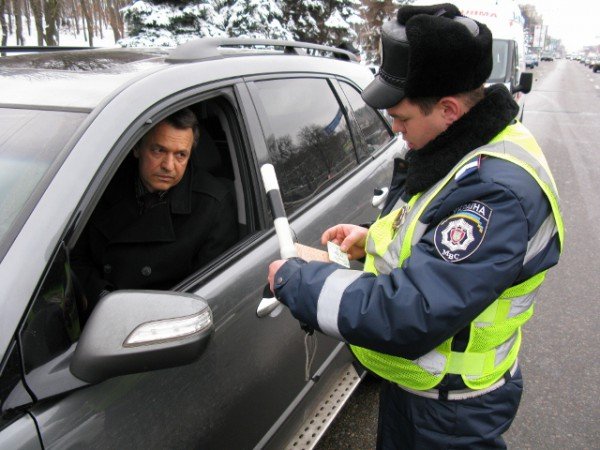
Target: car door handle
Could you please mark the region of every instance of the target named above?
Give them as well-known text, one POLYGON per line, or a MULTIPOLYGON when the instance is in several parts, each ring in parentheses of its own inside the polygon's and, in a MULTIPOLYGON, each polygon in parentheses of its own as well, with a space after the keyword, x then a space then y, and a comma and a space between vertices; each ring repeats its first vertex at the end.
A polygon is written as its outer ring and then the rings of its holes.
POLYGON ((257 309, 257 316, 260 318, 265 317, 268 315, 272 317, 276 317, 280 313, 284 306, 274 297, 269 298, 262 298, 262 299, 257 309))
POLYGON ((269 286, 267 283, 263 291, 263 297, 260 302, 256 312, 257 316, 261 318, 268 316, 275 317, 280 314, 283 309, 283 305, 273 296, 269 286))
POLYGON ((385 187, 381 187, 383 188, 378 188, 374 190, 374 194, 372 200, 372 205, 377 208, 382 209, 387 198, 389 191, 389 189, 385 187))

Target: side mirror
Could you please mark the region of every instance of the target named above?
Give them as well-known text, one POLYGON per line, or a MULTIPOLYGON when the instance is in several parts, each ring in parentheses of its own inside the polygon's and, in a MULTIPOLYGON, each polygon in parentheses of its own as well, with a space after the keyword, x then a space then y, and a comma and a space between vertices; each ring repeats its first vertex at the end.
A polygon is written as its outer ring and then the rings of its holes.
POLYGON ((213 330, 212 313, 206 302, 197 296, 182 293, 158 291, 127 291, 123 290, 108 294, 100 300, 94 309, 81 335, 70 364, 70 370, 77 378, 90 383, 97 383, 116 376, 178 366, 190 363, 198 359, 206 346, 213 330))
POLYGON ((525 95, 531 91, 533 82, 533 74, 529 72, 525 73, 522 73, 520 77, 519 84, 511 88, 512 94, 519 92, 523 92, 525 95))

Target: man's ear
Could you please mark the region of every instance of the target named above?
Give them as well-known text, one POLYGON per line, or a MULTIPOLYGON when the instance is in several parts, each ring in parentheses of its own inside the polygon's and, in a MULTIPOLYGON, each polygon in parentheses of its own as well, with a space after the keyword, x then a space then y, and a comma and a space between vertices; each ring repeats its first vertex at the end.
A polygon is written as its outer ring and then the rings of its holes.
POLYGON ((450 97, 444 97, 439 100, 438 104, 441 109, 441 114, 444 120, 448 126, 462 117, 466 112, 466 110, 461 102, 457 98, 449 96, 450 97))

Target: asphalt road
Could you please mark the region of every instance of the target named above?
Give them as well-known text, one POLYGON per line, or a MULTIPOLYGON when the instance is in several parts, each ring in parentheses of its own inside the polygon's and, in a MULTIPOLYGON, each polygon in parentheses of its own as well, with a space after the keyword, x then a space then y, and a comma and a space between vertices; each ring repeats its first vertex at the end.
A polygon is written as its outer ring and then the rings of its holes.
MULTIPOLYGON (((542 62, 534 71, 533 91, 526 97, 524 123, 531 131, 544 151, 555 176, 559 188, 566 229, 565 249, 558 266, 551 270, 538 296, 535 316, 524 328, 524 336, 520 359, 525 384, 524 395, 515 421, 504 437, 510 449, 600 449, 600 331, 598 325, 600 314, 600 274, 600 148, 600 73, 594 73, 578 61, 556 60, 551 62, 542 62)), ((378 384, 374 379, 367 379, 358 389, 318 446, 316 450, 363 450, 375 448, 378 384)))

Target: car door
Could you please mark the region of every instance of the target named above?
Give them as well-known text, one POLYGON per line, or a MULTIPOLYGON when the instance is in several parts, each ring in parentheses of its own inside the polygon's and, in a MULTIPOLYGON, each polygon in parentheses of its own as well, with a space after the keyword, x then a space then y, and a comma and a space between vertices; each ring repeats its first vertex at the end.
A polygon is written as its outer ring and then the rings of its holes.
POLYGON ((31 404, 33 400, 25 389, 22 380, 21 372, 20 355, 17 344, 14 340, 10 345, 5 357, 0 365, 0 448, 26 450, 42 449, 37 429, 34 421, 25 409, 18 406, 31 404))
MULTIPOLYGON (((285 313, 269 321, 259 320, 256 311, 265 287, 268 262, 277 256, 277 244, 273 233, 265 229, 265 220, 257 210, 258 180, 249 134, 254 133, 241 113, 234 85, 209 92, 205 88, 176 103, 163 103, 138 120, 140 124, 154 123, 165 115, 164 111, 197 103, 216 96, 230 107, 222 112, 230 142, 234 146, 245 210, 247 234, 228 252, 182 284, 179 289, 203 298, 212 310, 214 333, 200 358, 190 365, 115 377, 93 385, 84 383, 69 374, 69 361, 78 343, 79 325, 71 312, 78 305, 69 268, 69 242, 57 250, 36 294, 19 336, 23 351, 25 380, 36 400, 30 411, 36 422, 45 448, 251 448, 265 435, 307 384, 304 374, 304 334, 294 319, 285 313)), ((117 144, 114 151, 129 151, 128 144, 117 144)), ((106 181, 95 181, 93 185, 104 186, 106 181)), ((98 170, 105 178, 108 168, 98 170)))
MULTIPOLYGON (((299 243, 324 249, 319 238, 328 227, 341 223, 365 223, 374 219, 378 211, 370 204, 375 188, 388 184, 391 176, 392 156, 398 150, 389 128, 377 111, 370 109, 371 116, 365 117, 362 123, 371 135, 367 144, 349 103, 337 86, 337 80, 324 76, 289 75, 285 77, 258 77, 248 81, 248 86, 260 117, 261 125, 268 147, 265 161, 273 164, 278 177, 284 204, 293 231, 299 243)), ((319 352, 313 362, 315 369, 323 364, 339 342, 322 334, 317 334, 319 352)), ((354 262, 352 267, 360 269, 361 264, 354 262)), ((356 87, 350 87, 360 96, 356 87)))
MULTIPOLYGON (((304 403, 327 379, 337 359, 350 360, 342 344, 320 335, 317 353, 306 378, 305 334, 286 309, 276 317, 257 317, 256 310, 263 296, 268 263, 278 257, 277 241, 270 222, 258 172, 260 164, 267 161, 268 147, 261 132, 267 124, 256 101, 252 104, 244 83, 235 84, 212 91, 206 87, 190 91, 185 98, 153 106, 133 124, 128 140, 114 145, 113 153, 128 151, 134 135, 141 136, 145 124, 155 122, 165 115, 164 111, 193 104, 218 96, 230 106, 220 116, 228 126, 226 139, 234 149, 239 198, 244 207, 247 233, 239 243, 210 265, 181 284, 177 290, 204 298, 212 311, 214 333, 198 360, 188 365, 115 377, 95 384, 88 384, 74 377, 69 370, 70 360, 77 347, 80 331, 76 313, 78 299, 69 268, 70 237, 80 225, 64 230, 65 242, 56 249, 40 282, 18 336, 23 362, 23 377, 31 398, 22 397, 18 407, 27 409, 29 416, 21 416, 20 423, 25 428, 30 417, 34 420, 45 448, 248 448, 266 444, 298 422, 304 403)), ((388 180, 391 166, 388 144, 376 158, 354 163, 348 171, 331 178, 291 214, 292 226, 301 242, 316 246, 322 229, 337 221, 359 221, 373 214, 368 205, 373 186, 388 180)), ((105 161, 106 167, 98 171, 99 178, 114 170, 114 157, 105 161)), ((92 190, 107 183, 99 179, 91 182, 92 190)), ((357 131, 350 125, 347 132, 351 143, 357 131)), ((346 121, 348 110, 339 106, 346 121)), ((88 198, 97 198, 98 194, 88 191, 88 198)), ((85 204, 79 214, 86 216, 85 204)))

